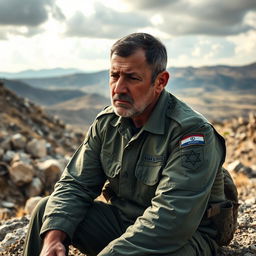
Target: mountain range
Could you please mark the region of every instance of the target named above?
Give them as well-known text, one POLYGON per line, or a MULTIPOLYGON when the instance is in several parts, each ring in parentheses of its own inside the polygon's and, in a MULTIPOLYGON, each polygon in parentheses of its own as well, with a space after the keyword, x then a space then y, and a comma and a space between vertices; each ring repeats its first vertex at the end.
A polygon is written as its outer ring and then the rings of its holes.
POLYGON ((55 68, 53 69, 49 69, 33 70, 33 69, 21 71, 22 72, 0 72, 0 77, 8 79, 12 79, 31 78, 41 78, 55 76, 60 76, 67 75, 75 73, 81 72, 80 70, 72 68, 68 69, 62 68, 55 68))
MULTIPOLYGON (((218 89, 231 90, 256 90, 256 63, 244 66, 208 66, 197 68, 192 67, 178 68, 168 68, 171 77, 167 86, 167 90, 171 90, 175 91, 188 88, 204 88, 210 90, 218 89)), ((38 88, 51 89, 79 89, 87 91, 85 92, 99 93, 107 97, 108 93, 108 70, 101 71, 90 73, 76 73, 69 75, 40 78, 34 78, 20 79, 24 82, 38 88)))
MULTIPOLYGON (((230 119, 234 117, 247 115, 251 111, 256 112, 256 63, 243 66, 213 66, 196 68, 192 67, 180 68, 169 68, 170 79, 166 89, 188 103, 211 120, 217 120, 230 119)), ((27 98, 43 106, 48 112, 58 116, 68 123, 83 128, 88 126, 100 110, 110 103, 109 97, 108 78, 108 70, 88 73, 75 73, 67 75, 36 78, 22 78, 15 80, 3 79, 5 85, 19 95, 27 98)))

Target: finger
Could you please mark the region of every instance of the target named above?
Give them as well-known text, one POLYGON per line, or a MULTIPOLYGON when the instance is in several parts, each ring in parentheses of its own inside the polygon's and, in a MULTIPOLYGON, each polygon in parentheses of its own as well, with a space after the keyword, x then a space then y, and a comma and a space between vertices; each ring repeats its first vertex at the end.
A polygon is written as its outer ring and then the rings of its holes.
POLYGON ((62 244, 60 248, 57 249, 59 250, 56 250, 56 256, 66 256, 66 250, 64 246, 62 244))

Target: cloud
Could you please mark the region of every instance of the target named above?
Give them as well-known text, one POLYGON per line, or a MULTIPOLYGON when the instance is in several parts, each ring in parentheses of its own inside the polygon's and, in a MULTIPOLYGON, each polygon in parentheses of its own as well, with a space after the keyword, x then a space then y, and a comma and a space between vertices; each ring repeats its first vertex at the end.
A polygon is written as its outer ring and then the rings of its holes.
POLYGON ((163 0, 159 1, 151 0, 139 0, 131 2, 130 0, 122 0, 131 6, 135 7, 133 8, 138 8, 152 10, 160 10, 168 6, 175 4, 175 3, 181 1, 179 0, 163 0))
POLYGON ((134 32, 140 28, 146 27, 151 25, 151 22, 144 16, 142 14, 118 12, 112 9, 108 8, 104 6, 99 3, 95 3, 95 11, 93 15, 87 16, 80 12, 78 12, 67 22, 67 26, 66 35, 71 36, 85 37, 108 38, 116 38, 134 32))
POLYGON ((256 31, 250 31, 235 37, 230 36, 228 39, 229 41, 234 43, 235 47, 235 51, 236 55, 240 57, 248 56, 255 56, 256 58, 256 31))
MULTIPOLYGON (((213 35, 221 36, 228 35, 234 35, 248 31, 252 28, 251 24, 246 23, 245 20, 246 15, 251 11, 256 9, 256 1, 254 0, 198 0, 172 0, 156 1, 139 0, 132 2, 133 11, 140 10, 146 12, 150 15, 157 13, 160 18, 164 21, 160 24, 157 24, 158 29, 162 30, 163 32, 167 32, 171 35, 186 35, 190 34, 213 35)), ((128 2, 128 0, 124 0, 123 1, 128 2)))
POLYGON ((27 36, 31 36, 41 32, 42 31, 39 26, 47 21, 49 17, 50 13, 54 19, 61 20, 65 18, 58 6, 56 6, 54 0, 42 0, 38 1, 30 0, 10 0, 6 1, 4 0, 0 0, 0 33, 4 39, 8 34, 14 34, 27 36))

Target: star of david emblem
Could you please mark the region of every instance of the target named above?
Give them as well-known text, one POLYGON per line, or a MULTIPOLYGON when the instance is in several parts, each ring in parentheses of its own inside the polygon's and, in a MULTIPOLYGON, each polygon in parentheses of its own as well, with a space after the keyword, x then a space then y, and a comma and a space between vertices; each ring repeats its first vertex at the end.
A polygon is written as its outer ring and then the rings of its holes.
POLYGON ((191 163, 194 167, 197 162, 201 162, 200 157, 200 153, 195 153, 194 151, 190 151, 190 153, 185 155, 186 159, 185 162, 187 163, 191 163))
POLYGON ((197 151, 191 150, 189 151, 184 154, 183 153, 182 164, 183 166, 189 168, 194 169, 199 167, 202 161, 201 156, 201 155, 200 151, 197 151))

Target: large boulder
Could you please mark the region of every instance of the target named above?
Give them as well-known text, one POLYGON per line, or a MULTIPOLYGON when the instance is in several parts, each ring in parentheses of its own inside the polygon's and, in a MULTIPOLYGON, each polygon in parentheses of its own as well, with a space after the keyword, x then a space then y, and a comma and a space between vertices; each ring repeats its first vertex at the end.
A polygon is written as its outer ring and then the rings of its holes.
POLYGON ((11 142, 14 149, 24 149, 26 145, 27 140, 26 137, 19 133, 16 134, 11 137, 11 142))
POLYGON ((28 142, 26 148, 27 152, 33 156, 33 157, 38 158, 42 158, 46 156, 47 154, 47 144, 45 140, 43 139, 38 140, 38 139, 33 138, 32 140, 28 142))
POLYGON ((32 197, 27 200, 25 206, 25 212, 30 215, 31 215, 32 212, 37 204, 42 198, 43 197, 37 196, 36 197, 32 197))
POLYGON ((14 152, 16 151, 8 150, 7 150, 3 156, 2 159, 4 162, 10 163, 13 159, 16 153, 14 152))
POLYGON ((38 177, 34 177, 31 183, 26 187, 25 192, 27 197, 32 197, 40 195, 42 193, 44 186, 42 182, 38 177))
POLYGON ((17 161, 12 164, 9 170, 10 176, 15 185, 20 186, 27 184, 31 182, 32 182, 35 172, 32 166, 26 163, 19 161, 17 161))
POLYGON ((47 188, 49 188, 53 186, 59 179, 62 172, 62 167, 58 160, 52 159, 50 159, 43 162, 38 163, 38 167, 41 172, 43 172, 45 179, 45 184, 47 188))

